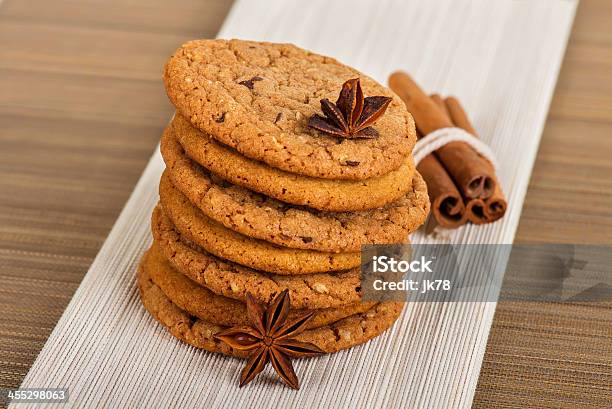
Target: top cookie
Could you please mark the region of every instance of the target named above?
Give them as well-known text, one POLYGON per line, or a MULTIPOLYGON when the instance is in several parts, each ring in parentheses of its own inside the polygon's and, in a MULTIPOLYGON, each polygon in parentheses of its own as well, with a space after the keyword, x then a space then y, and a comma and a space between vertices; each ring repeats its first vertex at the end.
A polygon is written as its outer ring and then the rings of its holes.
POLYGON ((357 71, 331 58, 312 53, 290 44, 261 43, 237 40, 199 40, 186 43, 170 58, 165 67, 164 80, 168 96, 182 115, 190 119, 192 124, 221 142, 234 148, 246 156, 286 171, 314 177, 334 179, 364 179, 383 175, 399 167, 412 150, 416 138, 413 119, 400 99, 390 90, 357 71), (373 125, 379 136, 373 139, 344 139, 319 132, 307 126, 308 119, 314 114, 321 114, 320 99, 327 98, 335 102, 345 80, 359 77, 365 96, 388 96, 393 98, 384 115, 373 125))

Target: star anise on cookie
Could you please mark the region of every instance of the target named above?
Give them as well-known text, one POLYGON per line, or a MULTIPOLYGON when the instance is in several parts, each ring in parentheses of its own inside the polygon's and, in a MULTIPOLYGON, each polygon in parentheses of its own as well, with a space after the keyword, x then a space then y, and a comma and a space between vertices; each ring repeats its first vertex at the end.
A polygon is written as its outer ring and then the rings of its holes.
POLYGON ((274 369, 287 385, 295 389, 299 389, 299 383, 291 362, 290 358, 312 357, 325 352, 314 344, 297 341, 293 338, 305 330, 306 325, 313 316, 314 312, 306 313, 287 322, 290 308, 290 297, 286 289, 282 293, 278 294, 266 308, 255 299, 249 292, 246 297, 247 316, 251 325, 234 327, 217 333, 215 337, 237 351, 250 351, 247 363, 241 374, 240 387, 244 386, 252 380, 264 369, 268 362, 271 362, 274 369))
POLYGON ((325 133, 344 138, 376 138, 379 134, 372 126, 384 113, 393 98, 382 96, 364 97, 359 78, 347 80, 344 84, 335 104, 326 98, 320 101, 324 116, 316 114, 309 118, 308 126, 325 133))

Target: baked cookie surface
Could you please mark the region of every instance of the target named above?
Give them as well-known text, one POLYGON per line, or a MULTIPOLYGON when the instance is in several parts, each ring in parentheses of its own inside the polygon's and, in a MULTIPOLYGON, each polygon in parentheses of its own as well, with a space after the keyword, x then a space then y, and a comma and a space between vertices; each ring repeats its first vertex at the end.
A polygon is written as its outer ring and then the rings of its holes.
POLYGON ((358 211, 382 207, 404 196, 410 190, 412 177, 416 171, 412 159, 406 156, 399 167, 384 175, 362 180, 331 180, 299 175, 274 168, 258 161, 247 158, 233 149, 219 143, 210 136, 194 128, 187 119, 177 114, 171 122, 171 132, 181 145, 188 157, 221 178, 233 184, 247 188, 287 203, 306 206, 320 210, 335 212, 358 211))
POLYGON ((278 292, 289 289, 293 307, 297 309, 302 308, 312 309, 341 307, 361 302, 361 285, 359 268, 341 272, 300 275, 278 275, 256 270, 217 258, 182 237, 158 205, 154 211, 152 217, 152 231, 155 242, 165 257, 176 270, 217 294, 244 302, 248 291, 260 302, 269 303, 278 292))
MULTIPOLYGON (((213 335, 227 328, 195 317, 174 304, 156 284, 139 267, 138 278, 138 283, 141 300, 146 310, 175 337, 193 346, 213 352, 217 352, 239 357, 245 357, 249 352, 233 350, 222 342, 215 339, 213 335)), ((299 341, 313 343, 327 353, 331 353, 357 345, 361 344, 381 334, 397 320, 403 308, 404 303, 381 303, 374 306, 365 312, 352 315, 331 324, 307 330, 294 338, 299 341)))
MULTIPOLYGON (((158 246, 154 244, 145 254, 141 261, 142 274, 148 277, 173 303, 193 316, 218 325, 229 326, 248 325, 246 305, 240 301, 221 296, 216 294, 192 280, 172 267, 170 263, 166 260, 158 246)), ((337 308, 332 308, 309 310, 303 309, 291 310, 290 317, 295 317, 309 311, 314 311, 315 313, 309 322, 307 328, 316 328, 333 323, 348 316, 367 311, 374 306, 375 302, 368 302, 349 305, 337 308)))
POLYGON ((414 121, 401 100, 393 92, 361 73, 331 58, 307 51, 290 44, 279 44, 234 40, 198 40, 184 43, 167 62, 164 72, 164 82, 168 96, 179 112, 190 120, 193 125, 246 156, 286 171, 320 178, 341 179, 365 179, 386 174, 400 166, 413 147, 416 139, 414 121), (308 117, 321 112, 320 99, 325 98, 335 101, 344 82, 353 78, 360 78, 365 96, 387 96, 393 98, 385 114, 374 125, 379 135, 376 139, 342 139, 318 132, 307 127, 308 117))
POLYGON ((167 173, 164 173, 160 181, 159 192, 164 215, 169 218, 177 230, 186 238, 216 256, 252 268, 283 275, 308 274, 350 269, 359 266, 361 261, 360 252, 332 253, 281 247, 262 240, 254 239, 229 229, 207 217, 178 190, 172 184, 167 173))
POLYGON ((331 252, 357 252, 365 244, 387 244, 403 242, 409 233, 413 232, 425 221, 429 208, 429 199, 425 183, 418 172, 414 172, 411 189, 401 198, 382 208, 358 212, 334 213, 290 205, 224 181, 219 178, 187 157, 178 142, 167 128, 161 140, 161 152, 167 167, 167 172, 174 186, 207 216, 228 228, 247 236, 263 240, 286 247, 331 252))

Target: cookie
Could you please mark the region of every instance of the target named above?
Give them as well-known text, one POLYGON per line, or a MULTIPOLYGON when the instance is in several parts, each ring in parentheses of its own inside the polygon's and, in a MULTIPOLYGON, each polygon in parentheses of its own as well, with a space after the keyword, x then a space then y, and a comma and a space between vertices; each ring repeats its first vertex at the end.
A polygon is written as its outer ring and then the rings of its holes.
POLYGON ((274 245, 265 241, 254 239, 235 232, 212 220, 206 216, 172 185, 167 173, 163 173, 159 187, 160 201, 164 213, 172 222, 177 230, 186 238, 216 256, 252 268, 283 275, 300 274, 307 274, 340 270, 344 270, 359 266, 361 262, 360 252, 342 253, 319 252, 312 250, 291 249, 274 245))
POLYGON ((245 157, 234 150, 218 143, 214 139, 191 126, 187 120, 176 114, 171 124, 173 133, 189 157, 202 166, 226 181, 266 195, 287 203, 306 206, 320 210, 339 212, 365 210, 384 206, 402 197, 410 190, 415 168, 411 158, 406 158, 399 168, 381 176, 359 181, 322 179, 293 174, 245 157))
MULTIPOLYGON (((164 293, 140 268, 138 275, 138 283, 141 300, 146 310, 174 336, 187 344, 213 352, 217 352, 239 357, 246 357, 246 352, 233 350, 223 343, 213 338, 215 334, 227 328, 195 317, 180 308, 169 299, 164 293)), ((298 341, 314 343, 324 351, 330 353, 361 344, 379 335, 391 326, 398 319, 403 307, 403 303, 380 303, 363 313, 355 314, 329 325, 307 330, 296 337, 298 341)))
POLYGON ((416 140, 414 121, 397 95, 363 74, 329 57, 318 55, 289 44, 278 44, 233 40, 199 40, 186 43, 174 53, 165 66, 164 81, 168 96, 179 112, 198 128, 246 156, 286 171, 319 178, 340 179, 365 179, 383 175, 398 168, 410 153, 416 140), (374 125, 379 135, 376 139, 343 139, 324 134, 307 127, 308 117, 321 112, 320 100, 326 97, 335 102, 345 80, 360 77, 365 96, 387 96, 393 99, 386 112, 374 125))
POLYGON ((358 268, 342 272, 287 276, 272 274, 255 270, 217 258, 181 237, 168 218, 163 215, 162 208, 157 206, 152 215, 152 231, 155 242, 174 268, 199 284, 224 297, 245 301, 247 291, 261 302, 268 303, 279 293, 285 289, 289 290, 293 307, 297 309, 304 308, 310 309, 335 308, 357 303, 361 301, 360 272, 358 268))
MULTIPOLYGON (((231 326, 248 325, 246 305, 239 301, 218 295, 198 284, 173 268, 163 255, 157 245, 153 245, 143 257, 141 263, 142 273, 161 289, 164 294, 176 305, 190 314, 198 318, 218 325, 231 326)), ((351 315, 364 312, 374 306, 374 302, 352 304, 337 308, 333 308, 310 310, 301 309, 297 310, 291 310, 290 315, 295 317, 308 311, 314 311, 314 315, 308 324, 308 328, 315 328, 330 324, 351 315)))
POLYGON ((418 228, 425 220, 429 210, 429 199, 425 182, 417 171, 414 175, 411 188, 406 195, 383 208, 359 212, 332 213, 290 205, 221 180, 185 156, 181 146, 167 128, 161 140, 161 152, 167 167, 167 171, 174 186, 208 217, 230 229, 247 236, 263 240, 286 247, 331 252, 345 251, 350 252, 359 251, 363 244, 387 244, 403 242, 409 234, 418 228))

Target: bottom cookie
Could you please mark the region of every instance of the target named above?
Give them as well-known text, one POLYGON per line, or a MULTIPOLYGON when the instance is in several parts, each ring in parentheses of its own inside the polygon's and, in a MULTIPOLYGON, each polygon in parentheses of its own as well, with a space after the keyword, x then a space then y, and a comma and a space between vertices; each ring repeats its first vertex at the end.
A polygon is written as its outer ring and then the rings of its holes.
MULTIPOLYGON (((234 350, 214 338, 215 334, 227 328, 196 318, 180 308, 171 301, 157 285, 145 274, 141 264, 138 273, 138 284, 143 305, 158 322, 168 329, 171 334, 182 341, 192 346, 210 351, 238 357, 247 357, 247 352, 234 350)), ((298 341, 313 343, 327 353, 332 353, 364 343, 379 335, 392 326, 399 316, 403 308, 404 303, 382 303, 376 305, 366 312, 355 314, 329 325, 307 330, 296 337, 298 341)))

